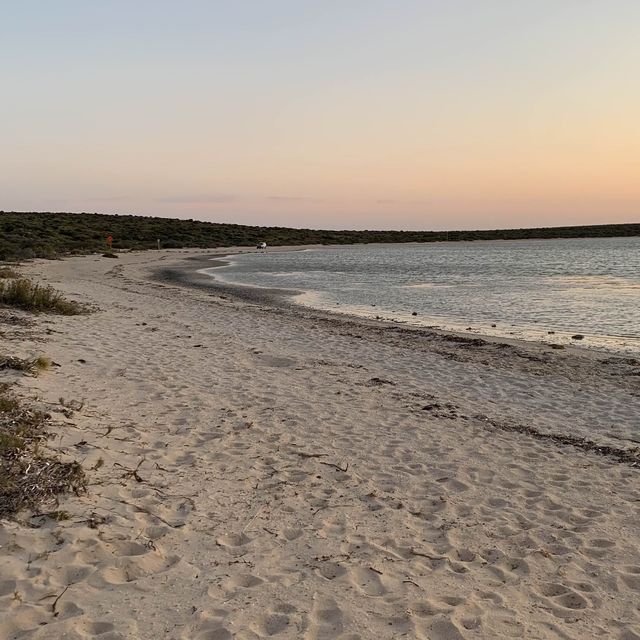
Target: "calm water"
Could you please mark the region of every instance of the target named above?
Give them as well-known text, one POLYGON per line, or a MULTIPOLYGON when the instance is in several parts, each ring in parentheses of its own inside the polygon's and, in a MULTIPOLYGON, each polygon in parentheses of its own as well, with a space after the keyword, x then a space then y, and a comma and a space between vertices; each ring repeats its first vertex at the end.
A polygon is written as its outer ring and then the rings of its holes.
POLYGON ((418 245, 365 245, 263 254, 252 253, 233 256, 228 266, 210 270, 211 274, 228 282, 247 285, 293 289, 303 292, 296 298, 300 303, 319 308, 424 325, 434 325, 457 329, 470 327, 483 333, 545 339, 560 342, 577 333, 586 335, 583 343, 630 351, 640 350, 640 238, 592 239, 458 243, 437 243, 418 245))

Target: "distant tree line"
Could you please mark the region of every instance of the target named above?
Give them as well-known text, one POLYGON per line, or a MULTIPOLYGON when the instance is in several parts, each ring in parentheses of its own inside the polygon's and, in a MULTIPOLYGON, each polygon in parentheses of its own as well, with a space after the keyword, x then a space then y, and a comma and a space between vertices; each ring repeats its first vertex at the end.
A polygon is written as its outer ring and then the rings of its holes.
POLYGON ((344 230, 340 231, 253 226, 127 215, 111 215, 80 213, 0 212, 0 260, 19 260, 33 258, 55 258, 71 254, 83 254, 106 251, 106 237, 113 237, 113 250, 142 249, 155 249, 159 240, 163 248, 250 246, 264 241, 271 245, 388 243, 419 242, 571 238, 640 236, 640 224, 622 224, 521 229, 436 231, 344 230))

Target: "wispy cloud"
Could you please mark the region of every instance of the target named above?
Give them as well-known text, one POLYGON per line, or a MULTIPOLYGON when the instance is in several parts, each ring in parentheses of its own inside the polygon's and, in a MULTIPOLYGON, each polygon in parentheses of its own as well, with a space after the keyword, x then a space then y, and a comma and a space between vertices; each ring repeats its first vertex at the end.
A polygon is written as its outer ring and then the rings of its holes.
POLYGON ((290 196, 274 195, 270 195, 267 199, 271 201, 282 202, 308 202, 319 203, 325 201, 322 199, 309 197, 297 196, 290 196))
POLYGON ((218 194, 203 194, 185 195, 169 196, 155 199, 155 202, 177 204, 207 204, 226 203, 234 201, 238 199, 237 195, 217 193, 218 194))
POLYGON ((96 202, 118 202, 132 199, 128 196, 96 196, 89 198, 89 201, 96 202))

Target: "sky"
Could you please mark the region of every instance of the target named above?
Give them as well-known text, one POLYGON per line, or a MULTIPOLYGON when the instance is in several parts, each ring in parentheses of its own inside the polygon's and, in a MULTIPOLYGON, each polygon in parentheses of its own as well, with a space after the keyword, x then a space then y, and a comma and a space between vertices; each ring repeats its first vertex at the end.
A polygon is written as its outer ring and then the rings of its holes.
POLYGON ((126 213, 250 224, 321 228, 456 229, 640 222, 640 0, 115 0, 0 0, 0 210, 126 213))

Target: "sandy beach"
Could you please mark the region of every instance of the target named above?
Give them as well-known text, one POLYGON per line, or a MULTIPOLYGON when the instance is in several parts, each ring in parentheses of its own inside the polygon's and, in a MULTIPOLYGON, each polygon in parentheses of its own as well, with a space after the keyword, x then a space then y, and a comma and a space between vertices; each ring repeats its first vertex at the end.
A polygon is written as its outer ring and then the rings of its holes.
POLYGON ((27 516, 0 522, 0 635, 1 639, 210 640, 274 638, 451 640, 507 638, 640 640, 640 362, 597 352, 412 329, 271 304, 266 295, 217 286, 200 273, 212 252, 176 250, 120 254, 119 259, 89 256, 26 264, 20 271, 97 308, 87 316, 37 316, 33 327, 5 345, 19 356, 46 354, 59 366, 36 377, 20 376, 19 393, 39 403, 53 415, 55 436, 48 446, 61 455, 81 461, 89 482, 87 494, 63 496, 57 508, 70 514, 67 520, 27 516), (62 413, 61 398, 83 408, 62 413))

